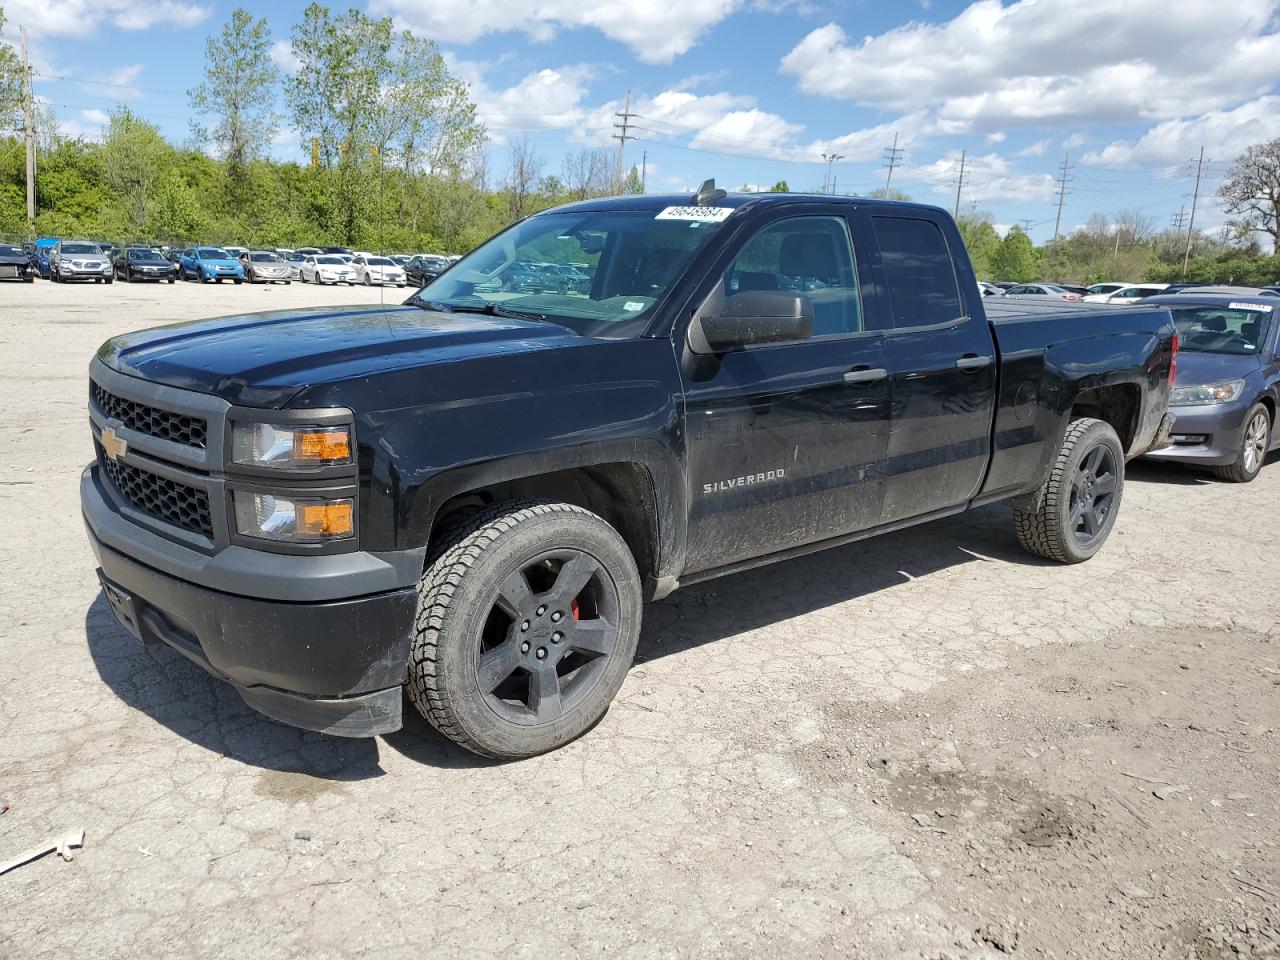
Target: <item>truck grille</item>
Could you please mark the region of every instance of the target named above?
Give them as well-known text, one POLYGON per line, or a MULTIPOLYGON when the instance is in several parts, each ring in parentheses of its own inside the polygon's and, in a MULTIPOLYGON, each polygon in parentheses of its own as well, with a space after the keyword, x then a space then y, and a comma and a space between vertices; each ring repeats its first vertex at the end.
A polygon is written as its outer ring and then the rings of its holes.
POLYGON ((152 473, 143 469, 108 458, 98 446, 98 462, 119 492, 134 506, 153 517, 173 525, 213 538, 213 528, 209 498, 206 492, 152 473))
POLYGON ((109 418, 117 419, 129 428, 158 438, 201 449, 206 448, 207 420, 170 412, 116 396, 95 383, 91 381, 91 394, 95 402, 109 418))

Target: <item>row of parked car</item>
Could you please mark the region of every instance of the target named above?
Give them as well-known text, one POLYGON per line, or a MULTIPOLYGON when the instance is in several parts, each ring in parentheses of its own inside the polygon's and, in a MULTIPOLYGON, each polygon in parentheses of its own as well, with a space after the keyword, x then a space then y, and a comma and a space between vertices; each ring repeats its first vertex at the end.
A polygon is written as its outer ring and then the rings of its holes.
POLYGON ((146 281, 175 283, 178 279, 205 282, 290 283, 294 280, 323 284, 422 286, 436 278, 459 258, 433 254, 398 254, 382 255, 340 247, 255 249, 240 247, 194 246, 183 249, 139 244, 122 246, 94 241, 44 238, 22 246, 0 245, 0 278, 31 282, 38 276, 57 282, 89 281, 108 284, 117 279, 127 282, 146 281))
POLYGON ((1190 283, 1177 284, 1112 282, 1100 283, 1087 287, 1076 285, 1048 283, 1031 283, 1023 284, 979 281, 984 296, 1037 297, 1050 301, 1102 303, 1116 305, 1128 305, 1150 297, 1187 291, 1232 293, 1280 297, 1280 284, 1263 287, 1218 286, 1190 283))

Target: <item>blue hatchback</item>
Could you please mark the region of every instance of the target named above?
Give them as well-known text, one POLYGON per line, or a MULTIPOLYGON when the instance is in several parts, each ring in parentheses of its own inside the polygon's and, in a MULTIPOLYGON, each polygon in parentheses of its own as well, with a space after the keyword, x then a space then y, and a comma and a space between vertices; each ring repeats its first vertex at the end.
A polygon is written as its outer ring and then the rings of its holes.
POLYGON ((242 264, 228 252, 220 248, 210 247, 195 247, 183 250, 179 256, 178 267, 179 278, 185 280, 196 280, 206 283, 231 279, 238 285, 243 282, 244 273, 242 264))
POLYGON ((1280 430, 1273 429, 1280 402, 1280 328, 1275 315, 1280 309, 1280 301, 1258 296, 1178 294, 1148 298, 1142 303, 1170 308, 1179 336, 1176 379, 1169 403, 1175 419, 1170 445, 1147 455, 1154 459, 1212 468, 1221 479, 1247 483, 1257 476, 1269 452, 1280 445, 1280 430))

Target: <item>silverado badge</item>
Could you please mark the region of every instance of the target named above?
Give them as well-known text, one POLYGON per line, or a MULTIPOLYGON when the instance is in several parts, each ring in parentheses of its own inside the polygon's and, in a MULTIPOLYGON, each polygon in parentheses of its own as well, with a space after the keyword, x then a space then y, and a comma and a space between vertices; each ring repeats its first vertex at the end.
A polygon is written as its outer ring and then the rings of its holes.
POLYGON ((127 441, 117 435, 111 427, 106 427, 101 431, 100 442, 105 452, 110 460, 115 461, 126 454, 128 449, 127 441))

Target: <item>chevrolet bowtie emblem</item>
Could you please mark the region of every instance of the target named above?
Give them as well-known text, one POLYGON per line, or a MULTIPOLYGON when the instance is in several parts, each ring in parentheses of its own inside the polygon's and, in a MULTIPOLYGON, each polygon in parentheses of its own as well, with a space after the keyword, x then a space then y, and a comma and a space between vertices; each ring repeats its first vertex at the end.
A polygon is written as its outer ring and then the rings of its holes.
POLYGON ((111 427, 106 427, 101 431, 100 442, 109 459, 114 461, 127 453, 128 445, 127 441, 117 435, 111 427))

